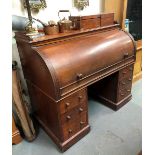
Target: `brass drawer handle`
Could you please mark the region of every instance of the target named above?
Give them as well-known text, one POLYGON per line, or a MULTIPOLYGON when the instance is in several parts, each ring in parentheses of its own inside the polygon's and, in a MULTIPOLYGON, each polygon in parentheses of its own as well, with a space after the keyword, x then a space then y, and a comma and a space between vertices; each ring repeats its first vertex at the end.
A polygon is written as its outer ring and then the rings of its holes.
POLYGON ((72 132, 71 128, 70 130, 69 128, 68 133, 71 134, 72 132))
POLYGON ((124 94, 122 93, 119 95, 124 96, 124 94))
POLYGON ((128 89, 127 92, 130 92, 132 90, 128 89))
POLYGON ((79 108, 79 111, 82 112, 83 112, 83 108, 79 108))
POLYGON ((124 54, 124 59, 128 57, 129 55, 129 53, 127 52, 125 53, 124 54))
POLYGON ((66 118, 68 119, 66 120, 70 120, 71 118, 71 116, 69 114, 66 118))
POLYGON ((69 107, 70 105, 70 103, 65 103, 66 107, 69 107))
POLYGON ((78 75, 77 73, 77 77, 78 81, 80 79, 82 79, 83 75, 84 74, 79 73, 78 75))
POLYGON ((81 125, 85 124, 85 122, 81 121, 80 124, 81 125))

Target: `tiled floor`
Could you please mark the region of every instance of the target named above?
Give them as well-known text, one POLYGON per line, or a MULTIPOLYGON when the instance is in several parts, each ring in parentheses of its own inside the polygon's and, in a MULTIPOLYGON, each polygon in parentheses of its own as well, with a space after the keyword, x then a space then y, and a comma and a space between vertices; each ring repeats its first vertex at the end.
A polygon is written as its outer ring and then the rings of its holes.
MULTIPOLYGON (((65 155, 137 155, 140 150, 141 150, 142 146, 142 100, 141 98, 142 94, 141 87, 142 81, 140 80, 133 84, 132 94, 133 96, 132 100, 126 105, 116 112, 97 102, 93 100, 89 100, 89 122, 91 126, 91 132, 87 135, 74 145, 70 149, 63 153, 65 155)), ((57 148, 50 138, 46 134, 42 129, 39 134, 36 140, 30 143, 22 140, 22 143, 13 146, 13 155, 58 155, 62 154, 57 148)))

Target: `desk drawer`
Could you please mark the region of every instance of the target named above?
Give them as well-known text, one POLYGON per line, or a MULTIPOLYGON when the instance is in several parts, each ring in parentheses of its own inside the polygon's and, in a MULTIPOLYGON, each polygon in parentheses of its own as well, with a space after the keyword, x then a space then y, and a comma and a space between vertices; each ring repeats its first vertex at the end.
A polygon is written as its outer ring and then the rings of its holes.
POLYGON ((75 134, 83 128, 88 125, 88 112, 86 111, 84 111, 80 113, 77 113, 73 120, 65 122, 62 126, 63 136, 64 140, 68 139, 69 138, 75 134))
POLYGON ((119 75, 119 79, 121 80, 127 78, 132 77, 133 73, 133 65, 131 65, 124 68, 125 69, 120 70, 119 75))
POLYGON ((119 77, 118 92, 118 101, 120 101, 127 97, 127 96, 131 94, 132 82, 133 69, 133 65, 131 65, 123 69, 119 72, 119 77))
POLYGON ((132 77, 130 77, 132 76, 128 77, 124 79, 123 78, 120 82, 119 80, 119 89, 122 90, 126 89, 127 87, 131 87, 132 83, 132 77))
POLYGON ((114 13, 109 13, 107 14, 101 14, 101 26, 105 26, 112 25, 114 22, 114 13))
POLYGON ((127 97, 127 96, 131 94, 131 89, 123 89, 125 90, 120 90, 119 93, 118 97, 118 101, 120 101, 127 97))
POLYGON ((62 126, 63 134, 63 139, 66 140, 68 139, 79 131, 80 130, 79 126, 80 127, 78 123, 78 120, 75 120, 70 123, 65 124, 62 126))
POLYGON ((76 107, 72 110, 68 112, 66 112, 66 113, 61 115, 61 124, 66 124, 71 122, 75 120, 78 120, 85 111, 87 111, 87 103, 83 104, 82 104, 76 107))
POLYGON ((93 19, 82 20, 81 22, 81 29, 90 29, 100 27, 100 18, 95 18, 93 19))
POLYGON ((84 90, 81 90, 64 99, 61 101, 60 101, 59 105, 60 103, 59 107, 60 113, 63 114, 70 111, 71 110, 75 108, 75 107, 80 105, 81 104, 87 103, 87 94, 86 89, 82 89, 84 90))
POLYGON ((81 113, 80 116, 80 121, 79 126, 80 124, 80 129, 81 129, 88 125, 88 113, 89 112, 85 111, 81 113))

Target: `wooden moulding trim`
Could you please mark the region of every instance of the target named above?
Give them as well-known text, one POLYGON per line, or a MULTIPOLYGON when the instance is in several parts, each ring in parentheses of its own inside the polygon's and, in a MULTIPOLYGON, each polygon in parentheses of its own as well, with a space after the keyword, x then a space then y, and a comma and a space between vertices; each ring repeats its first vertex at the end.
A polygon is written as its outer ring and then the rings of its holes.
POLYGON ((132 41, 134 48, 135 62, 136 60, 136 42, 133 37, 130 33, 123 30, 122 31, 124 32, 129 36, 132 41))
POLYGON ((61 94, 61 98, 62 97, 70 93, 71 92, 76 90, 76 89, 80 90, 78 89, 81 88, 82 86, 82 88, 90 85, 91 84, 92 84, 97 81, 98 81, 103 78, 108 76, 120 70, 121 69, 134 63, 134 62, 132 59, 131 61, 127 63, 124 65, 124 64, 116 68, 110 69, 112 70, 105 72, 107 73, 103 73, 95 78, 93 78, 93 79, 88 81, 88 82, 82 84, 80 85, 79 83, 79 86, 68 91, 61 94))
POLYGON ((84 37, 91 35, 89 34, 93 35, 102 32, 100 31, 105 32, 112 30, 118 29, 118 26, 114 25, 116 26, 111 27, 110 26, 108 30, 108 27, 104 27, 102 28, 106 28, 102 30, 101 28, 99 29, 96 28, 96 31, 90 31, 91 29, 88 31, 88 30, 84 33, 80 32, 82 33, 73 34, 66 36, 62 36, 58 38, 49 39, 43 40, 37 42, 33 42, 31 43, 30 41, 30 44, 33 44, 31 45, 35 47, 47 45, 51 44, 52 45, 64 42, 65 41, 69 41, 75 39, 82 38, 80 37, 86 36, 84 37))
POLYGON ((56 144, 60 149, 62 152, 66 151, 66 150, 79 140, 84 136, 90 131, 90 126, 88 125, 78 132, 71 137, 67 140, 63 142, 61 142, 49 128, 36 116, 35 116, 38 121, 42 127, 49 136, 56 144))
POLYGON ((95 94, 94 96, 96 99, 101 101, 101 103, 107 106, 116 111, 118 110, 123 106, 129 102, 127 101, 130 101, 132 97, 131 93, 130 95, 129 95, 117 103, 114 102, 108 99, 107 99, 104 97, 100 95, 96 96, 95 94))
POLYGON ((58 143, 59 145, 60 141, 55 135, 45 124, 46 123, 42 123, 44 122, 40 120, 39 117, 37 117, 36 115, 34 116, 41 126, 46 132, 53 140, 57 145, 58 143))
MULTIPOLYGON (((124 63, 124 60, 123 61, 122 60, 118 62, 108 66, 108 67, 104 67, 103 69, 97 71, 92 73, 93 73, 86 76, 84 78, 80 79, 78 82, 84 80, 84 79, 88 78, 94 75, 104 71, 106 70, 109 69, 110 71, 109 72, 115 72, 115 70, 118 70, 118 68, 121 68, 122 66, 117 68, 117 69, 114 68, 114 69, 111 69, 112 67, 115 67, 117 65, 121 64, 122 62, 124 63)), ((77 83, 77 81, 75 81, 71 83, 60 88, 61 90, 70 86, 69 86, 74 84, 77 83)), ((129 59, 132 59, 134 56, 133 55, 129 59)), ((131 60, 132 61, 132 60, 131 60)), ((128 63, 129 63, 129 62, 128 63)), ((124 66, 123 66, 124 67, 124 66)), ((105 73, 106 74, 106 73, 105 73)))
POLYGON ((75 93, 76 92, 81 90, 85 88, 86 87, 83 87, 79 89, 78 90, 73 92, 66 96, 58 100, 53 99, 50 95, 47 94, 33 83, 27 79, 25 80, 33 87, 34 87, 44 95, 48 98, 55 102, 56 103, 60 102, 60 101, 69 96, 75 93))
POLYGON ((56 92, 55 96, 56 96, 57 99, 60 93, 59 89, 57 89, 55 88, 60 87, 59 81, 58 80, 56 76, 56 72, 52 64, 53 63, 50 63, 48 59, 45 58, 43 54, 40 53, 37 49, 32 47, 33 50, 38 54, 41 59, 42 62, 46 68, 46 69, 48 72, 51 78, 50 80, 53 81, 53 85, 54 85, 56 92), (50 64, 50 68, 49 70, 49 65, 47 64, 50 64))
MULTIPOLYGON (((132 59, 130 62, 129 62, 124 63, 123 61, 123 65, 121 65, 118 67, 113 69, 109 69, 111 70, 107 73, 101 74, 103 75, 98 76, 94 79, 93 79, 90 81, 86 83, 81 84, 81 86, 79 83, 79 86, 73 89, 70 89, 72 90, 66 92, 62 94, 60 99, 58 100, 56 100, 49 95, 45 92, 42 90, 36 85, 31 81, 28 80, 30 79, 26 79, 27 82, 34 87, 43 94, 56 103, 57 103, 67 97, 73 94, 77 91, 81 90, 89 85, 94 83, 94 82, 98 81, 103 78, 116 72, 121 69, 134 63, 134 62, 132 59)), ((62 89, 61 87, 60 89, 62 89)))
POLYGON ((33 45, 34 46, 39 46, 47 44, 51 44, 53 42, 59 42, 61 40, 67 40, 69 38, 74 38, 87 35, 88 33, 88 35, 93 34, 99 32, 110 31, 108 30, 119 28, 120 25, 118 24, 112 24, 114 25, 105 26, 91 29, 81 30, 77 30, 67 33, 61 33, 58 35, 47 35, 31 40, 26 36, 25 35, 24 33, 20 32, 21 33, 17 32, 16 31, 15 39, 18 40, 20 39, 21 40, 24 42, 26 42, 33 45))
POLYGON ((62 142, 60 148, 62 152, 66 151, 66 150, 78 141, 82 138, 87 134, 88 134, 90 130, 90 126, 88 125, 81 130, 66 141, 63 143, 62 142))
POLYGON ((69 33, 65 33, 58 35, 54 37, 54 34, 52 37, 52 35, 48 37, 47 36, 46 40, 45 37, 41 37, 37 39, 35 39, 29 42, 30 43, 40 42, 41 40, 41 42, 44 41, 52 40, 57 39, 69 37, 74 36, 85 34, 89 34, 94 32, 108 30, 106 29, 111 30, 113 28, 115 28, 119 26, 119 24, 112 24, 114 25, 110 25, 102 27, 90 29, 82 30, 77 30, 69 33), (45 39, 41 39, 42 38, 43 38, 45 39))

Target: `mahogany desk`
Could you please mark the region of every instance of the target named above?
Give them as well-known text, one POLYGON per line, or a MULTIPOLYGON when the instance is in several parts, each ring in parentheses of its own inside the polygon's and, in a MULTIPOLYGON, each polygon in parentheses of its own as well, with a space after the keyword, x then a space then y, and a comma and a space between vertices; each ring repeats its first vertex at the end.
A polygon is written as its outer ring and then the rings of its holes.
POLYGON ((83 31, 77 30, 69 33, 49 36, 45 36, 35 39, 31 39, 21 32, 16 32, 16 40, 24 74, 27 84, 34 112, 34 115, 45 131, 49 135, 62 151, 66 150, 89 132, 90 128, 88 121, 88 112, 87 87, 90 86, 90 92, 103 103, 115 110, 117 110, 131 99, 131 92, 133 69, 133 65, 135 61, 135 44, 133 39, 130 35, 119 28, 117 24, 83 31))

